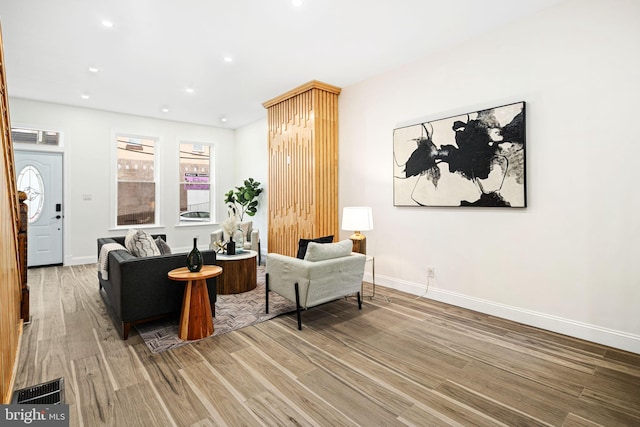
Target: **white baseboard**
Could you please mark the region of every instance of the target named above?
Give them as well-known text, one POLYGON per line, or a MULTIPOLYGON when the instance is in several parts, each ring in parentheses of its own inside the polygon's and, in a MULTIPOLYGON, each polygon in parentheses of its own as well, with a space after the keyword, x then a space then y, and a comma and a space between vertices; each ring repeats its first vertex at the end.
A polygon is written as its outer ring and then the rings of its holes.
MULTIPOLYGON (((506 319, 547 330, 624 350, 640 354, 640 336, 621 331, 606 328, 549 314, 498 303, 445 290, 430 286, 425 296, 426 285, 404 281, 381 275, 376 275, 376 285, 383 286, 416 295, 422 295, 426 298, 506 319)), ((372 278, 370 273, 365 273, 364 280, 371 282, 372 278)))
POLYGON ((93 264, 97 263, 97 255, 95 256, 91 256, 77 257, 69 256, 65 257, 64 266, 80 265, 87 264, 93 264))

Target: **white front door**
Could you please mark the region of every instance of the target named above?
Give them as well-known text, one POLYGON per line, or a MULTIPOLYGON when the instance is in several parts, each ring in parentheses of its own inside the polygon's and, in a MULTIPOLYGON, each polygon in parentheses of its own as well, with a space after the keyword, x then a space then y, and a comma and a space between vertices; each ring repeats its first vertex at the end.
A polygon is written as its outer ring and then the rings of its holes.
POLYGON ((63 260, 62 235, 63 231, 62 180, 62 153, 56 153, 23 151, 15 150, 15 158, 18 190, 23 191, 28 195, 25 202, 29 208, 28 240, 27 263, 28 267, 58 264, 62 264, 63 260))

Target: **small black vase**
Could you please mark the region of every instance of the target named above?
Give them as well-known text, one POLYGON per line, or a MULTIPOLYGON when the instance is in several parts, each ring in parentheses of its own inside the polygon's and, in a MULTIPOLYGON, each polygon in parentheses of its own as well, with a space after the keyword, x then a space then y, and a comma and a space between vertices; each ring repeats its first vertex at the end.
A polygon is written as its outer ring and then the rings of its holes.
POLYGON ((226 246, 228 256, 229 255, 235 255, 235 242, 234 242, 232 237, 230 235, 229 241, 226 246))
POLYGON ((203 258, 201 253, 197 247, 197 238, 194 238, 194 245, 192 249, 187 256, 187 267, 190 272, 197 272, 201 270, 203 263, 203 258))

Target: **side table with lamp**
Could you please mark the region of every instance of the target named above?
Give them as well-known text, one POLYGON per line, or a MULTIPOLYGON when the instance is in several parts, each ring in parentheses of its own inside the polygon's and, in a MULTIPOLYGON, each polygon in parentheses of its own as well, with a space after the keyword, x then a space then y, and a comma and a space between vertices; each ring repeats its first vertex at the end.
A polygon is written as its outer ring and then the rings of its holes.
MULTIPOLYGON (((375 295, 375 257, 366 254, 366 237, 361 231, 373 230, 373 220, 371 207, 344 207, 342 218, 342 230, 355 232, 349 237, 353 243, 353 247, 352 251, 364 254, 366 257, 366 262, 372 262, 372 295, 365 295, 372 299, 375 295)), ((361 293, 364 298, 364 290, 364 281, 363 283, 361 293)))

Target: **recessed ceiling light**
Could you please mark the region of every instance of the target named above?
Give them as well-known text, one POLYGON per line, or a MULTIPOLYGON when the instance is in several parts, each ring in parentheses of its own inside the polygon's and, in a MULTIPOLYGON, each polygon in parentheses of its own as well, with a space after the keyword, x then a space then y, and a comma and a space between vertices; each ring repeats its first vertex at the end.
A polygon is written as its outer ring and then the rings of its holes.
POLYGON ((221 122, 225 123, 229 120, 225 117, 221 117, 220 120, 221 122))
POLYGON ((185 90, 187 93, 192 94, 194 93, 194 89, 190 87, 186 88, 185 90))
POLYGON ((297 7, 302 5, 302 0, 292 0, 292 5, 297 7))
POLYGON ((90 97, 90 95, 85 93, 86 94, 82 94, 81 97, 83 99, 89 99, 90 97))
POLYGON ((224 61, 228 63, 233 62, 233 58, 229 56, 225 56, 223 59, 224 61))
POLYGON ((88 70, 93 73, 97 73, 99 70, 98 68, 94 67, 89 67, 88 70))
POLYGON ((169 111, 169 109, 165 107, 166 108, 162 108, 161 111, 164 113, 168 113, 169 111))
POLYGON ((111 28, 114 26, 113 22, 110 21, 105 19, 106 20, 102 20, 102 22, 101 22, 104 27, 111 28))

